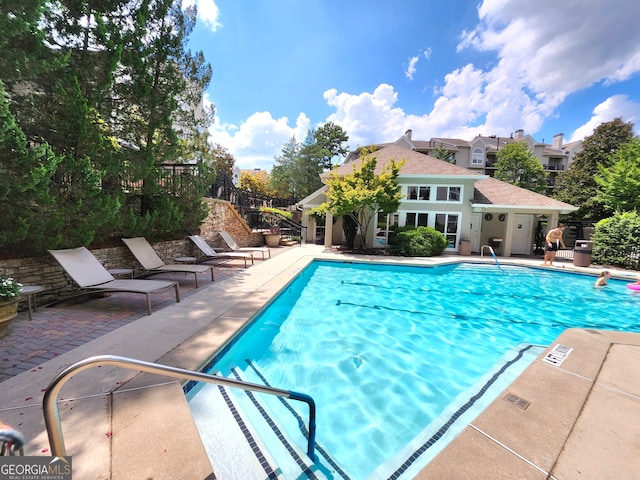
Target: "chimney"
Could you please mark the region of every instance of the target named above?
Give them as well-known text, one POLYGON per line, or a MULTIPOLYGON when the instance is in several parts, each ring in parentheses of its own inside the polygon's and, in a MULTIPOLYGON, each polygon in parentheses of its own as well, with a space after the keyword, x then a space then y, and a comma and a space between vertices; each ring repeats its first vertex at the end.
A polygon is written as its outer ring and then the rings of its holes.
POLYGON ((553 136, 553 140, 552 147, 555 149, 562 149, 563 141, 563 133, 559 133, 553 136))
POLYGON ((410 141, 411 141, 412 137, 412 131, 413 130, 409 129, 405 132, 404 136, 410 141))
POLYGON ((523 129, 519 129, 515 131, 515 138, 516 140, 520 140, 523 138, 524 134, 524 130, 523 129))

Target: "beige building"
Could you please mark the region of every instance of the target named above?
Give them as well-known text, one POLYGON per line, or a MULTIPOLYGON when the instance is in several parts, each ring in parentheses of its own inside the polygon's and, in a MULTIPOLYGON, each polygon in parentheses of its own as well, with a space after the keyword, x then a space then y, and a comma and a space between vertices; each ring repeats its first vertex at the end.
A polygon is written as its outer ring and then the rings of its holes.
POLYGON ((547 194, 551 193, 555 184, 557 174, 568 169, 575 156, 582 148, 582 141, 564 144, 564 135, 560 133, 554 136, 552 145, 537 141, 530 135, 525 135, 523 130, 518 130, 508 137, 490 136, 479 135, 470 141, 460 139, 435 137, 428 141, 412 140, 412 130, 408 131, 394 143, 400 145, 405 145, 409 148, 424 154, 431 155, 435 150, 445 148, 450 154, 450 161, 459 166, 491 176, 495 174, 498 151, 509 143, 519 141, 525 142, 530 150, 538 159, 548 174, 548 187, 547 194))
MULTIPOLYGON (((404 197, 397 212, 387 216, 379 216, 377 224, 370 227, 366 244, 383 248, 388 242, 388 228, 392 225, 404 226, 408 225, 433 227, 443 233, 449 241, 447 251, 464 254, 480 252, 485 245, 491 246, 498 256, 531 255, 536 247, 535 242, 540 233, 540 225, 557 225, 559 216, 578 209, 573 206, 492 178, 485 170, 489 151, 484 144, 484 136, 469 145, 454 146, 450 143, 451 150, 456 152, 455 164, 428 156, 423 145, 419 147, 412 142, 410 132, 392 144, 380 145, 377 153, 377 174, 391 159, 405 161, 398 178, 404 197), (466 164, 473 161, 472 154, 483 145, 482 167, 468 168, 466 164)), ((341 220, 327 216, 325 225, 332 225, 327 229, 318 225, 313 217, 303 214, 303 224, 308 227, 309 238, 315 238, 326 246, 344 244, 341 220)), ((324 186, 300 202, 304 212, 326 201, 324 186)), ((360 160, 358 151, 350 153, 344 164, 333 171, 338 175, 351 173, 360 160)))

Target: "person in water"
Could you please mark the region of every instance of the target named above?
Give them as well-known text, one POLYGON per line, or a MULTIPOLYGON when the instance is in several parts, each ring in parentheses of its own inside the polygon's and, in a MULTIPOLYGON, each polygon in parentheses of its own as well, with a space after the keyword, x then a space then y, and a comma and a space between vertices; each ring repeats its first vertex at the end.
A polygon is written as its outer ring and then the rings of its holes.
POLYGON ((553 261, 555 260, 556 254, 562 244, 562 248, 566 248, 563 238, 563 233, 567 225, 560 223, 557 228, 555 228, 549 231, 546 236, 544 259, 543 266, 553 266, 553 261))
POLYGON ((603 270, 600 274, 595 283, 595 286, 598 287, 604 286, 608 284, 607 281, 611 276, 610 272, 607 270, 603 270))

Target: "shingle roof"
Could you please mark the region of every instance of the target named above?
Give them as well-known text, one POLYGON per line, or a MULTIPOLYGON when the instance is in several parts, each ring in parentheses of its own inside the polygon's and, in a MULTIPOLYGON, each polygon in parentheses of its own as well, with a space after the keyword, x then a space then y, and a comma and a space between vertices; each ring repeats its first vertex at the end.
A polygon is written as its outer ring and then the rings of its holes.
MULTIPOLYGON (((571 205, 531 191, 469 170, 418 152, 396 145, 388 145, 375 152, 377 163, 375 173, 380 174, 384 166, 393 159, 398 162, 404 159, 405 163, 400 171, 400 176, 442 176, 479 177, 474 186, 474 204, 507 206, 515 208, 528 208, 526 207, 565 210, 573 210, 577 209, 571 205)), ((343 175, 352 173, 354 166, 358 169, 361 163, 361 157, 337 168, 331 172, 343 175)))
MULTIPOLYGON (((377 174, 381 173, 384 166, 387 165, 393 158, 397 163, 404 159, 405 163, 400 171, 400 175, 446 176, 462 176, 467 177, 478 176, 479 174, 469 170, 424 154, 395 145, 391 145, 380 149, 375 154, 377 160, 376 171, 377 174)), ((351 162, 344 164, 331 172, 343 175, 352 173, 354 164, 358 169, 361 163, 361 157, 351 162)))
POLYGON ((575 210, 576 208, 571 205, 511 184, 489 177, 475 183, 474 196, 473 204, 479 204, 509 206, 520 207, 544 207, 565 210, 575 210))

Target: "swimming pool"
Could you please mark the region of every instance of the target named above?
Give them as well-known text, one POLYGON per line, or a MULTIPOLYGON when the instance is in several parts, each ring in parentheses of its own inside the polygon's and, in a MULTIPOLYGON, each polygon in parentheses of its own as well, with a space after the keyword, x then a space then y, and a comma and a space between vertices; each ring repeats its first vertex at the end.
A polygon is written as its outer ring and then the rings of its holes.
MULTIPOLYGON (((324 466, 336 478, 387 478, 399 471, 410 457, 433 438, 456 434, 449 421, 460 412, 470 420, 536 357, 529 344, 547 345, 568 327, 605 328, 639 331, 634 322, 640 310, 637 297, 624 288, 624 282, 612 280, 607 288, 595 289, 593 277, 536 269, 490 265, 452 265, 432 268, 326 262, 314 262, 259 316, 248 331, 215 363, 211 371, 312 395, 318 405, 318 445, 335 460, 335 465, 324 466), (470 408, 464 408, 476 397, 470 408)), ((275 401, 263 400, 296 444, 304 445, 296 419, 275 401)), ((419 469, 444 442, 439 439, 407 467, 419 469)), ((306 419, 306 409, 291 405, 306 419)), ((194 405, 206 387, 190 400, 194 405)))

